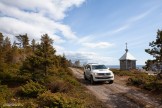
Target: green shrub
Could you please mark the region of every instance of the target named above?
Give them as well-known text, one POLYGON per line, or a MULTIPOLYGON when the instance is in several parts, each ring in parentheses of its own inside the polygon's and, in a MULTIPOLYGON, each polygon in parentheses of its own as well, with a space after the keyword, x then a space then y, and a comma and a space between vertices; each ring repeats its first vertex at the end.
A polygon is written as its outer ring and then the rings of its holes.
POLYGON ((133 76, 134 74, 135 73, 130 71, 124 70, 112 69, 111 70, 115 75, 124 76, 133 76))
POLYGON ((77 79, 71 76, 67 76, 63 78, 65 79, 64 80, 75 86, 80 86, 80 83, 76 80, 77 79))
POLYGON ((161 81, 157 81, 157 83, 156 81, 154 85, 155 87, 155 91, 160 92, 161 94, 162 90, 162 82, 161 81))
POLYGON ((12 96, 13 96, 11 92, 6 85, 0 85, 0 106, 4 104, 6 102, 10 100, 12 96))
POLYGON ((73 74, 72 75, 72 70, 68 68, 66 68, 65 71, 67 74, 68 75, 72 76, 73 74))
POLYGON ((26 82, 28 83, 23 86, 21 86, 21 90, 19 91, 20 93, 20 95, 28 97, 33 97, 34 98, 38 96, 38 94, 42 93, 46 90, 45 86, 42 85, 37 82, 33 82, 31 79, 29 82, 26 82))
POLYGON ((161 81, 157 81, 155 76, 153 76, 145 74, 138 74, 138 75, 130 77, 128 80, 128 83, 126 84, 133 85, 134 85, 142 88, 146 90, 153 91, 162 91, 162 82, 161 81))
POLYGON ((142 85, 143 83, 144 85, 144 81, 141 79, 137 77, 132 77, 128 79, 128 83, 127 84, 138 86, 142 85))
POLYGON ((62 93, 66 93, 72 90, 73 89, 73 85, 69 83, 62 80, 57 80, 53 82, 52 82, 48 84, 47 83, 47 87, 50 91, 51 90, 52 93, 61 92, 62 93))
POLYGON ((40 95, 39 96, 38 98, 40 107, 47 107, 54 108, 52 107, 57 108, 83 108, 83 104, 81 100, 74 98, 62 93, 51 93, 50 91, 46 91, 46 92, 40 95))
POLYGON ((128 79, 128 84, 139 86, 142 85, 154 82, 156 79, 156 77, 154 76, 149 75, 141 73, 142 74, 137 74, 133 76, 128 79))
POLYGON ((158 92, 156 93, 161 92, 162 92, 162 82, 161 81, 158 81, 154 82, 147 83, 142 87, 145 89, 151 91, 158 92))
POLYGON ((12 86, 24 84, 25 82, 29 80, 29 78, 28 78, 26 74, 26 76, 16 75, 9 73, 0 73, 0 75, 1 83, 9 86, 12 86))
POLYGON ((61 68, 55 69, 55 72, 53 72, 54 74, 61 78, 63 78, 67 76, 68 74, 68 76, 72 76, 72 73, 71 69, 67 68, 63 68, 59 67, 61 68))
MULTIPOLYGON (((56 77, 57 75, 57 78, 50 81, 56 80, 55 81, 59 79, 65 80, 67 82, 75 86, 80 86, 80 84, 76 79, 76 78, 72 76, 72 73, 70 69, 66 68, 67 69, 61 68, 59 68, 57 72, 53 73, 55 74, 56 77)), ((48 81, 49 83, 49 79, 48 77, 48 81)))
POLYGON ((28 102, 24 102, 23 104, 23 108, 38 108, 38 105, 35 101, 34 103, 32 99, 32 101, 29 100, 28 102))
POLYGON ((56 73, 58 77, 62 78, 63 77, 68 74, 66 73, 64 68, 58 68, 57 73, 56 73))
POLYGON ((6 103, 6 102, 5 98, 1 96, 1 93, 0 96, 0 106, 4 106, 2 105, 6 103))
POLYGON ((55 75, 50 75, 52 76, 47 76, 45 77, 43 82, 40 82, 44 85, 47 85, 58 80, 60 80, 60 78, 59 77, 55 75))
POLYGON ((155 90, 156 86, 155 84, 157 83, 153 82, 155 83, 151 82, 153 83, 147 83, 143 85, 143 88, 146 90, 151 91, 155 90))

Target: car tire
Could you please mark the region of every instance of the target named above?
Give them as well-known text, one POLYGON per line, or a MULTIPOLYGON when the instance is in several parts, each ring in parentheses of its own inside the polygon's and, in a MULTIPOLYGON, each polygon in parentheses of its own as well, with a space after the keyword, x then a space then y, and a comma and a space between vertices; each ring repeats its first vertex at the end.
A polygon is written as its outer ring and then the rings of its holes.
POLYGON ((93 86, 94 83, 93 76, 91 75, 90 80, 90 82, 93 86))
POLYGON ((111 84, 115 81, 112 80, 108 82, 110 83, 108 84, 111 84))
POLYGON ((84 79, 87 80, 88 80, 85 74, 85 71, 84 73, 84 79))

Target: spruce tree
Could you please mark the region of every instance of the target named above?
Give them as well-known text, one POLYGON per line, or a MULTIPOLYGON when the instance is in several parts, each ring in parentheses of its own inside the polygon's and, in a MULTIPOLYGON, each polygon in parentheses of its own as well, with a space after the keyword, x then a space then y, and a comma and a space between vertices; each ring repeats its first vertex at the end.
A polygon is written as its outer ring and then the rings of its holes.
POLYGON ((4 37, 2 33, 0 31, 0 49, 2 47, 3 43, 3 37, 4 37))
POLYGON ((36 48, 36 43, 34 38, 31 42, 32 53, 33 52, 34 52, 36 48))
POLYGON ((41 37, 41 43, 37 45, 35 50, 34 50, 33 54, 27 57, 23 63, 23 65, 21 69, 21 71, 24 75, 24 73, 29 73, 31 76, 33 80, 38 80, 46 76, 48 76, 48 75, 53 67, 54 65, 55 52, 56 52, 52 45, 53 44, 53 40, 49 38, 50 37, 46 34, 41 37))
POLYGON ((3 44, 4 38, 3 40, 4 37, 2 33, 0 33, 0 73, 3 69, 4 58, 3 55, 4 55, 3 50, 3 44))
POLYGON ((10 64, 11 62, 11 55, 12 57, 11 50, 12 50, 11 47, 12 49, 10 40, 7 36, 4 40, 3 45, 3 51, 4 55, 5 63, 10 64))
POLYGON ((66 58, 64 53, 63 56, 61 58, 61 67, 66 68, 68 67, 68 63, 66 58))
POLYGON ((38 53, 41 54, 43 61, 42 65, 44 66, 42 66, 44 69, 45 75, 48 75, 48 69, 52 67, 54 64, 54 55, 56 51, 53 47, 52 44, 53 44, 53 40, 49 38, 50 37, 46 34, 44 35, 43 35, 41 39, 41 43, 39 49, 39 51, 42 51, 38 53))

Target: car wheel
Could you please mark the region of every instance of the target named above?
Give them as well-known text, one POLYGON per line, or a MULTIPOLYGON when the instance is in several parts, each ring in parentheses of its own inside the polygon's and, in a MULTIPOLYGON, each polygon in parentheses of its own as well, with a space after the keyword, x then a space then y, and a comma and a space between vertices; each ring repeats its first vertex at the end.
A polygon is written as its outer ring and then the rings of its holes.
POLYGON ((90 79, 90 83, 93 84, 94 84, 93 76, 91 76, 90 79))
POLYGON ((113 82, 113 80, 109 81, 109 84, 112 84, 113 82))
POLYGON ((84 79, 87 80, 88 80, 85 74, 85 71, 84 73, 84 79))

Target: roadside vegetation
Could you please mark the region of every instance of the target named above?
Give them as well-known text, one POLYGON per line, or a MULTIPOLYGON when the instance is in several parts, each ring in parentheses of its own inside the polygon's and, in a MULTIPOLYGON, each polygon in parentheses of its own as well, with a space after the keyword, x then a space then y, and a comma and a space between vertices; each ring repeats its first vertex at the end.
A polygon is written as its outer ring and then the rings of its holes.
POLYGON ((157 79, 157 76, 149 75, 146 73, 136 70, 125 70, 111 69, 114 73, 116 75, 125 77, 126 76, 128 77, 127 81, 127 85, 131 85, 147 90, 152 92, 153 93, 158 93, 159 95, 159 92, 161 96, 162 94, 162 81, 161 79, 157 79))
POLYGON ((86 108, 103 107, 102 103, 93 96, 83 87, 81 85, 73 76, 72 71, 68 67, 71 63, 65 57, 65 55, 61 56, 60 55, 56 55, 56 51, 53 47, 53 40, 46 34, 43 35, 39 43, 34 40, 34 39, 30 42, 27 34, 23 35, 16 36, 16 40, 11 44, 9 37, 4 37, 2 33, 0 33, 0 107, 4 108, 9 107, 16 107, 14 106, 25 108, 35 108, 39 107, 44 108, 44 107, 48 108, 86 108))

